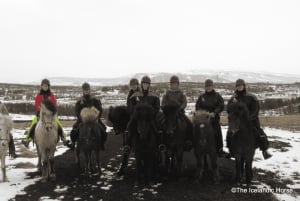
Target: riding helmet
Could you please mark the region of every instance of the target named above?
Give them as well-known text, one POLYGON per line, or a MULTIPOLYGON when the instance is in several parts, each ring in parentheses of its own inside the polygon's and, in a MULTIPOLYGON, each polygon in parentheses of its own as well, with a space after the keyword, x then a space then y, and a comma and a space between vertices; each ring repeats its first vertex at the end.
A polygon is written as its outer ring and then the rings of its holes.
POLYGON ((179 83, 179 79, 178 76, 174 75, 170 78, 170 83, 179 83))
POLYGON ((148 76, 144 76, 143 78, 142 76, 141 83, 146 83, 151 84, 151 80, 148 76))
POLYGON ((243 85, 245 86, 246 84, 244 80, 243 79, 240 79, 236 80, 236 86, 243 85))
POLYGON ((137 79, 136 78, 132 78, 129 83, 130 87, 132 85, 138 85, 139 83, 137 79))
POLYGON ((50 86, 50 81, 49 80, 45 78, 45 80, 44 78, 41 82, 41 87, 44 83, 45 84, 49 86, 50 86))
POLYGON ((213 81, 211 79, 207 79, 205 82, 205 87, 213 86, 213 81))
POLYGON ((90 84, 86 82, 85 81, 82 85, 82 89, 85 90, 90 90, 90 84))

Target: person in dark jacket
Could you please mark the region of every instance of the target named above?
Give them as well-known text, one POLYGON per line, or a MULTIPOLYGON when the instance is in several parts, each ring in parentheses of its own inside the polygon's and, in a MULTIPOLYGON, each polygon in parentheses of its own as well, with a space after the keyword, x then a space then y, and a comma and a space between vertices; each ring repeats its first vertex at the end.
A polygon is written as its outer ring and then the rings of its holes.
POLYGON ((70 136, 72 143, 72 148, 74 148, 76 142, 79 134, 78 131, 79 126, 82 122, 80 114, 82 109, 87 107, 91 107, 94 106, 99 112, 98 121, 102 136, 101 137, 101 143, 102 141, 101 148, 103 150, 105 150, 104 144, 105 144, 107 138, 106 127, 100 118, 102 113, 102 105, 100 100, 95 97, 91 95, 90 84, 89 84, 85 82, 82 86, 83 94, 83 96, 76 102, 75 107, 75 112, 77 119, 73 126, 70 136))
MULTIPOLYGON (((236 80, 236 89, 233 96, 232 96, 228 102, 228 107, 231 103, 235 102, 239 102, 244 103, 247 107, 249 111, 252 124, 255 128, 256 132, 255 132, 257 140, 258 140, 258 144, 263 153, 263 157, 266 159, 270 158, 272 156, 267 150, 269 146, 269 142, 268 141, 267 136, 263 130, 260 126, 259 114, 260 106, 256 96, 250 93, 246 90, 246 84, 244 80, 243 79, 240 79, 236 80)), ((229 139, 231 135, 230 136, 227 132, 227 146, 230 147, 230 144, 228 144, 230 141, 229 139)))
POLYGON ((139 81, 135 78, 132 78, 129 83, 129 88, 130 88, 129 92, 127 96, 127 107, 130 112, 133 112, 133 107, 132 103, 130 99, 135 93, 140 91, 139 85, 139 81))
POLYGON ((174 75, 170 77, 170 89, 165 92, 167 93, 163 96, 162 101, 162 107, 166 106, 169 103, 173 101, 175 101, 180 107, 180 117, 187 123, 188 127, 187 140, 192 140, 192 134, 193 126, 191 121, 185 114, 185 109, 187 105, 187 101, 186 97, 179 87, 180 82, 179 81, 179 77, 174 75))
POLYGON ((199 110, 203 110, 209 112, 211 119, 212 126, 214 130, 215 137, 216 143, 216 149, 219 156, 225 156, 226 154, 223 150, 223 140, 221 128, 220 123, 220 114, 224 109, 224 101, 221 95, 214 90, 213 86, 213 82, 210 78, 205 81, 205 92, 198 97, 196 104, 196 111, 199 110))

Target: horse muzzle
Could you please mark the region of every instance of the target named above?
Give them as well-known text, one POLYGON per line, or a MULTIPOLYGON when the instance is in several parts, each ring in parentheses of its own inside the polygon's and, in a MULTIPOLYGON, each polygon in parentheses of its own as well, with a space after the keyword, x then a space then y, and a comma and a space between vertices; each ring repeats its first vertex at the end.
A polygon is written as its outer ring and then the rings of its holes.
POLYGON ((164 152, 168 149, 167 148, 165 144, 160 144, 159 147, 158 147, 160 152, 164 152))
POLYGON ((228 129, 228 133, 234 134, 238 132, 240 130, 238 128, 234 128, 232 129, 228 129))

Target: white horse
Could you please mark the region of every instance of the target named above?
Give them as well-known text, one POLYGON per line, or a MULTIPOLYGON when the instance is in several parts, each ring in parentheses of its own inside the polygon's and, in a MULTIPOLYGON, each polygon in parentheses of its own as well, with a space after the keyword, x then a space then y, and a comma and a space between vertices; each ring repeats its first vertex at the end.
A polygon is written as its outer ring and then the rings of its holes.
POLYGON ((12 131, 13 123, 11 119, 8 115, 4 115, 0 114, 0 149, 1 165, 3 182, 7 182, 9 181, 6 175, 6 170, 5 159, 9 148, 10 134, 11 129, 12 131))
POLYGON ((58 140, 58 126, 56 122, 57 111, 56 107, 51 101, 47 100, 41 103, 40 117, 35 130, 35 142, 37 146, 38 158, 38 167, 42 172, 42 181, 45 182, 50 179, 55 181, 56 177, 54 167, 54 155, 56 147, 58 140))

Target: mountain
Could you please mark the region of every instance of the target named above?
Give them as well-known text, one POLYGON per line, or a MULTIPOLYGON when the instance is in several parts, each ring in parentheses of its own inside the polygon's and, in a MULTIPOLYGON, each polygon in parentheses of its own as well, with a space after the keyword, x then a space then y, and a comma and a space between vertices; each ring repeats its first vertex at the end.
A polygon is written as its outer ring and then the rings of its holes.
MULTIPOLYGON (((211 79, 215 82, 219 82, 223 83, 234 82, 240 78, 244 79, 248 83, 262 82, 277 83, 289 83, 300 82, 300 75, 284 74, 273 73, 265 72, 257 72, 235 71, 229 71, 225 70, 221 71, 207 70, 191 70, 191 71, 172 73, 163 72, 157 73, 135 73, 137 74, 113 78, 97 78, 63 77, 51 77, 49 78, 54 85, 63 85, 80 86, 84 82, 88 82, 92 85, 105 86, 109 86, 122 84, 126 84, 129 82, 130 78, 134 77, 140 80, 144 75, 148 75, 151 79, 153 83, 162 82, 169 82, 170 77, 175 74, 175 75, 179 76, 181 82, 204 82, 207 78, 211 79)), ((29 84, 39 84, 39 80, 38 82, 32 82, 29 84)))

